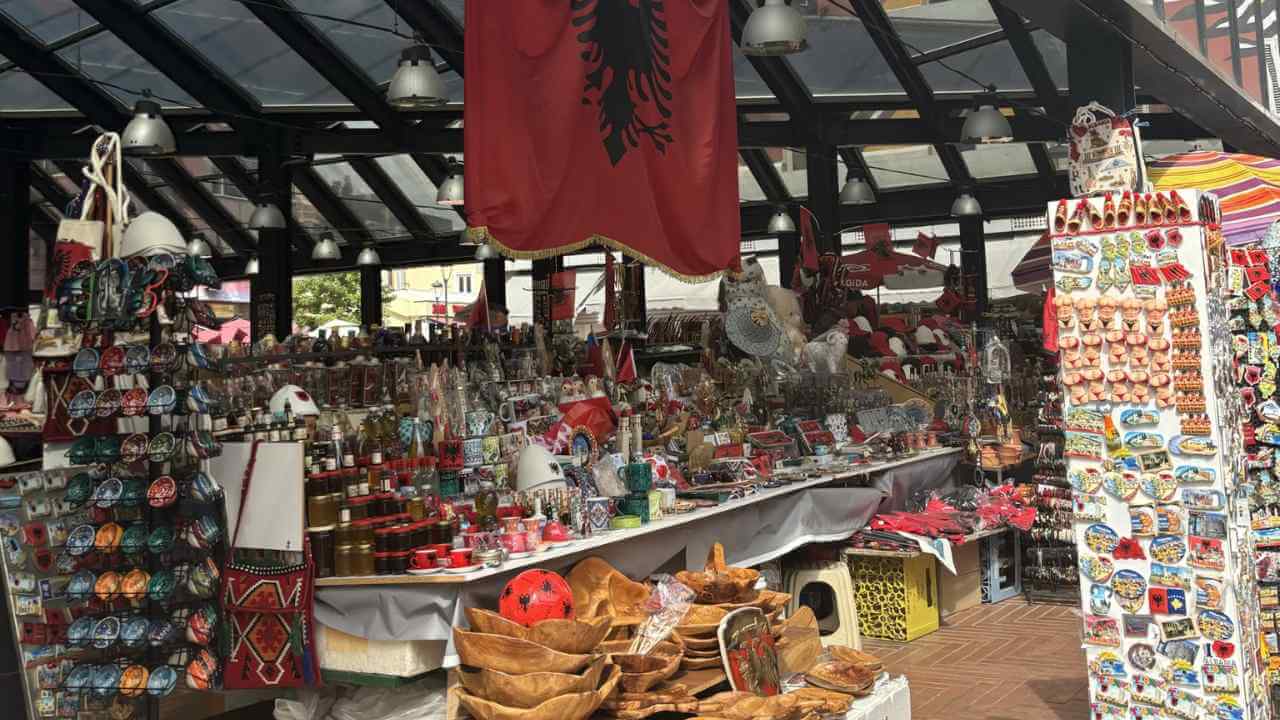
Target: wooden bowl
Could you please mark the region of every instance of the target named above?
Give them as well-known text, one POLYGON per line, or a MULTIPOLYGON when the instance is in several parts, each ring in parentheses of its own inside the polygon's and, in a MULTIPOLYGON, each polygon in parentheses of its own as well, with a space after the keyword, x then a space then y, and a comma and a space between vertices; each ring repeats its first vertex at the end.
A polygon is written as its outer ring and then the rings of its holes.
POLYGON ((496 613, 478 608, 467 608, 466 612, 472 631, 523 639, 563 653, 580 654, 592 652, 611 630, 611 618, 606 616, 583 620, 550 619, 536 622, 530 628, 508 620, 496 613))
POLYGON ((690 658, 697 658, 720 657, 720 650, 718 647, 714 649, 701 650, 690 648, 685 648, 684 656, 690 658))
POLYGON ((720 646, 718 637, 714 635, 710 637, 688 637, 680 634, 680 639, 687 649, 702 650, 718 650, 720 646))
MULTIPOLYGON (((666 657, 683 655, 684 645, 673 640, 660 641, 648 654, 666 657)), ((609 655, 625 655, 630 654, 631 640, 604 641, 599 647, 599 652, 609 655)))
POLYGON ((748 603, 754 600, 758 594, 754 588, 760 576, 758 571, 747 568, 728 567, 724 572, 708 571, 681 571, 676 574, 676 579, 696 592, 696 602, 704 604, 731 603, 748 603))
POLYGON ((459 678, 462 685, 467 691, 478 698, 513 708, 533 708, 555 697, 577 693, 592 692, 599 686, 601 677, 606 667, 606 657, 602 655, 596 657, 585 670, 578 674, 542 672, 514 675, 490 669, 459 668, 459 678))
POLYGON ((477 697, 464 688, 457 689, 456 693, 460 703, 477 720, 584 720, 593 714, 619 683, 622 674, 620 668, 612 665, 603 683, 595 691, 562 695, 550 699, 532 708, 511 707, 477 697))
POLYGON ((718 605, 701 605, 695 604, 690 606, 684 617, 679 621, 684 625, 703 625, 718 624, 729 611, 729 609, 718 605))
POLYGON ((698 624, 680 625, 675 628, 676 632, 683 638, 687 639, 694 638, 700 638, 704 639, 716 637, 720 623, 713 623, 711 624, 698 624))
POLYGON ((519 675, 534 672, 578 673, 592 661, 593 656, 585 654, 566 654, 523 639, 499 635, 465 631, 455 627, 454 632, 455 646, 462 664, 476 668, 497 670, 501 672, 519 675))
POLYGON ((615 654, 611 658, 613 663, 621 668, 623 674, 620 683, 621 688, 626 692, 643 693, 674 675, 680 666, 682 658, 677 656, 615 654))

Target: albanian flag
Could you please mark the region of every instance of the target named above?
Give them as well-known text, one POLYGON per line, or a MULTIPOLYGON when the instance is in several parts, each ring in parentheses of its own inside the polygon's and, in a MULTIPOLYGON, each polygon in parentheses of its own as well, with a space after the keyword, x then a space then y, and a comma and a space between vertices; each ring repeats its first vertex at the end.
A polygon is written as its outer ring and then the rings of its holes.
POLYGON ((525 259, 547 258, 600 242, 686 279, 705 278, 738 265, 740 237, 736 111, 727 2, 714 0, 523 0, 490 7, 491 2, 469 2, 466 27, 465 180, 466 211, 472 239, 491 241, 507 255, 525 259))

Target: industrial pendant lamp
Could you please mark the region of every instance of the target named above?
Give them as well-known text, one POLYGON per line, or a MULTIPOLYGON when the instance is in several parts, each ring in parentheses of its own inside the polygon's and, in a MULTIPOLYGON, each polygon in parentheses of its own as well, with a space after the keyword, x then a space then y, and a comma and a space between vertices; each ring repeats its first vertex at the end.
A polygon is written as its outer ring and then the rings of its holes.
POLYGON ((500 257, 499 255, 489 243, 485 242, 478 245, 474 256, 476 260, 482 261, 494 259, 500 257))
POLYGON ((341 251, 331 233, 324 233, 319 241, 314 245, 310 259, 320 261, 336 260, 341 258, 341 251))
POLYGON ((255 203, 255 208, 249 219, 248 228, 252 231, 285 229, 287 225, 286 219, 279 207, 261 198, 259 202, 255 203))
POLYGON ((968 113, 962 127, 961 142, 977 144, 1012 142, 1013 138, 1012 128, 1007 118, 991 104, 984 104, 968 113))
POLYGON ((950 213, 952 217, 978 217, 982 215, 982 209, 979 203, 973 195, 967 191, 962 191, 957 197, 953 203, 950 213))
POLYGON ((464 205, 464 189, 463 168, 458 162, 450 160, 446 179, 439 185, 437 192, 437 202, 444 205, 464 205))
POLYGON ((434 67, 429 48, 425 45, 419 44, 407 48, 402 52, 398 67, 389 84, 387 97, 390 104, 398 110, 405 111, 419 110, 443 106, 447 101, 446 86, 434 67))
POLYGON ((121 150, 126 155, 149 156, 171 155, 176 152, 176 142, 172 130, 162 116, 160 104, 150 100, 138 100, 135 105, 133 118, 129 122, 121 136, 121 150))
POLYGON ((187 255, 206 258, 213 257, 213 253, 209 244, 201 234, 196 234, 187 242, 186 249, 187 255))
POLYGON ((255 276, 259 274, 259 261, 256 254, 251 254, 246 264, 243 273, 247 276, 255 276))
POLYGON ((849 173, 839 195, 840 204, 863 205, 875 204, 875 196, 870 184, 862 178, 849 173))
POLYGON ((807 46, 806 35, 807 27, 806 22, 799 12, 792 7, 784 0, 764 0, 764 4, 753 10, 743 29, 741 39, 741 47, 744 54, 759 56, 773 56, 791 54, 805 50, 807 46))
POLYGON ((792 233, 796 232, 796 226, 791 216, 787 213, 785 208, 780 206, 771 217, 768 224, 768 232, 771 234, 779 234, 792 233))
POLYGON ((382 265, 381 258, 372 244, 366 244, 361 250, 357 257, 357 265, 363 267, 374 267, 382 265))

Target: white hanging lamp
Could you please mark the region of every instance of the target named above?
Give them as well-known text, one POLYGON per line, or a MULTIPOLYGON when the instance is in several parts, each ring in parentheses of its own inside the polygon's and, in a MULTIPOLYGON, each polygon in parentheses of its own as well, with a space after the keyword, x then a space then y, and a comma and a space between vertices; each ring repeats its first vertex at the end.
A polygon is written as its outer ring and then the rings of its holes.
POLYGON ((950 214, 954 217, 980 217, 982 214, 982 209, 976 198, 969 191, 962 191, 956 198, 951 208, 950 214))
POLYGON ((251 254, 246 264, 243 273, 247 276, 255 276, 259 274, 259 261, 256 254, 251 254))
POLYGON ((136 102, 134 108, 134 114, 121 135, 121 151, 127 155, 155 157, 175 154, 176 144, 174 133, 162 116, 160 105, 154 101, 143 99, 136 102))
POLYGON ((783 234, 796 232, 796 226, 792 218, 786 211, 785 207, 779 206, 771 217, 768 224, 768 232, 771 234, 783 234))
POLYGON ((776 56, 796 53, 807 49, 806 33, 807 25, 802 15, 784 0, 764 0, 763 5, 754 9, 748 19, 743 29, 741 39, 741 47, 744 54, 758 56, 776 56))
POLYGON ((387 98, 389 103, 398 110, 405 111, 421 110, 438 107, 446 104, 448 99, 444 82, 434 67, 429 48, 425 45, 417 44, 402 51, 398 67, 389 83, 387 98))
POLYGON ((341 250, 331 233, 324 233, 312 249, 311 259, 318 261, 326 261, 337 260, 341 258, 341 250))
POLYGON ((439 186, 437 192, 437 202, 443 205, 464 205, 464 174, 462 166, 452 159, 449 164, 447 176, 439 186))
POLYGON ((186 243, 186 251, 188 255, 193 256, 207 258, 213 257, 213 252, 210 245, 202 234, 196 234, 186 243))
POLYGON ((382 266, 381 258, 372 244, 366 244, 361 250, 357 257, 357 266, 364 267, 373 267, 382 266))

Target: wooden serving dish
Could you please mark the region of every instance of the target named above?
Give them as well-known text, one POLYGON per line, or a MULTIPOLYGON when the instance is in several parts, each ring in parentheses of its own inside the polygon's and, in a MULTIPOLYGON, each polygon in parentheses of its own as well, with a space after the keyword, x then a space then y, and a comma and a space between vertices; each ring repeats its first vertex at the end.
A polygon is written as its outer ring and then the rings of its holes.
MULTIPOLYGON (((682 656, 684 649, 682 645, 671 640, 660 642, 650 651, 649 655, 656 655, 665 657, 682 656)), ((630 654, 631 640, 617 640, 600 643, 599 652, 609 655, 625 655, 630 654)))
POLYGON ((532 708, 511 707, 477 697, 464 688, 459 688, 456 693, 460 703, 476 720, 584 720, 592 715, 613 691, 621 679, 621 669, 612 665, 603 683, 595 691, 567 694, 552 698, 532 708))
POLYGON ((536 622, 530 628, 508 620, 496 613, 478 608, 467 608, 466 612, 472 631, 523 639, 563 653, 574 654, 591 653, 607 635, 611 628, 611 617, 604 616, 583 620, 550 619, 536 622))
POLYGON ((678 656, 616 654, 611 656, 612 662, 622 669, 621 688, 626 692, 643 693, 674 675, 680 666, 682 658, 678 656))
POLYGON ((513 708, 533 708, 553 698, 570 694, 592 692, 599 686, 601 677, 606 667, 606 656, 598 656, 579 674, 547 672, 535 672, 519 675, 510 674, 490 669, 459 668, 458 677, 463 687, 470 693, 478 698, 513 708))
POLYGON ((512 674, 524 674, 535 672, 577 673, 592 661, 593 656, 585 654, 566 654, 523 639, 499 635, 465 631, 455 627, 453 632, 455 644, 461 664, 482 669, 490 669, 512 674))
POLYGON ((720 647, 718 637, 714 636, 708 637, 688 637, 680 634, 680 639, 683 645, 688 649, 701 650, 719 650, 720 647))

